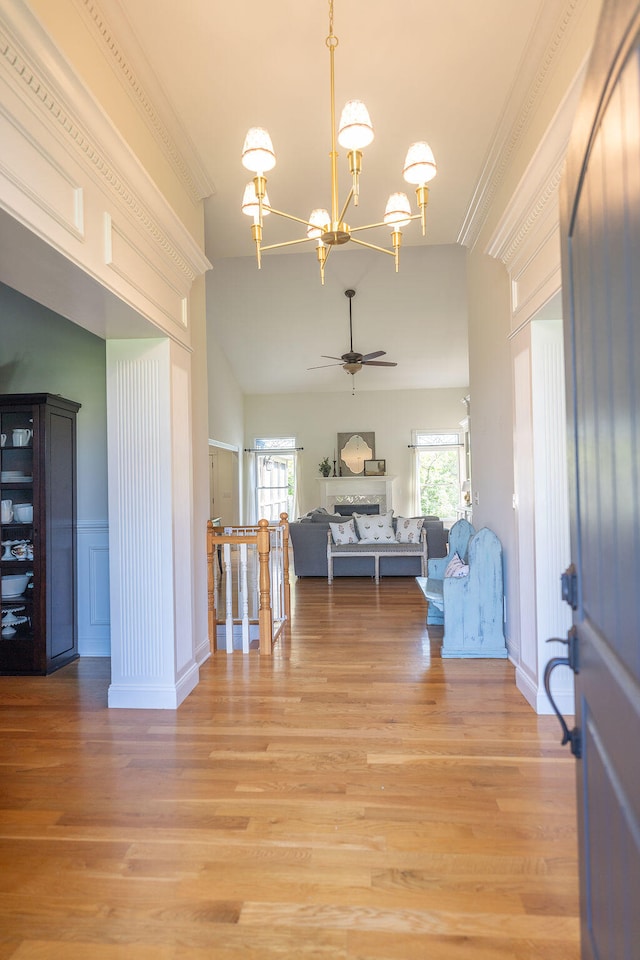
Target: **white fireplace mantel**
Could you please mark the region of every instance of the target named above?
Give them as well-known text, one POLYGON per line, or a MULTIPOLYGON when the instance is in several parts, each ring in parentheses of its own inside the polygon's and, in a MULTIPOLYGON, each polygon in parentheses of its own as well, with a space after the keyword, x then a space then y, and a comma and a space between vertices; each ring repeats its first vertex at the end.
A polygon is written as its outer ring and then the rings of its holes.
POLYGON ((378 503, 381 514, 393 509, 393 486, 397 477, 386 475, 384 476, 368 477, 360 476, 317 478, 320 491, 320 505, 329 510, 333 509, 337 504, 353 504, 355 510, 358 504, 369 503, 378 503))

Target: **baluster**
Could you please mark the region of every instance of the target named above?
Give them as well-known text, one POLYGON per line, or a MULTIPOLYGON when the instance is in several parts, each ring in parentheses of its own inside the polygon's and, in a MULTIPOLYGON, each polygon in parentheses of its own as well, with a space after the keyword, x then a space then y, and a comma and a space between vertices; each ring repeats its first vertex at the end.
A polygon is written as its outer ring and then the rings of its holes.
POLYGON ((283 566, 283 582, 284 604, 284 612, 287 622, 289 622, 291 610, 290 603, 290 585, 289 562, 289 525, 287 513, 281 513, 280 517, 282 528, 282 544, 283 566))
POLYGON ((243 653, 249 653, 249 643, 250 639, 249 634, 248 585, 247 570, 247 544, 243 542, 240 546, 240 565, 239 588, 239 595, 242 623, 242 645, 243 653))
POLYGON ((225 630, 226 652, 233 653, 233 584, 231 558, 231 546, 228 542, 224 544, 223 552, 224 554, 224 566, 226 581, 226 613, 225 630))
POLYGON ((273 626, 270 593, 270 585, 269 564, 270 542, 269 525, 267 519, 261 519, 258 524, 257 543, 259 566, 259 642, 261 654, 271 654, 272 650, 273 626))

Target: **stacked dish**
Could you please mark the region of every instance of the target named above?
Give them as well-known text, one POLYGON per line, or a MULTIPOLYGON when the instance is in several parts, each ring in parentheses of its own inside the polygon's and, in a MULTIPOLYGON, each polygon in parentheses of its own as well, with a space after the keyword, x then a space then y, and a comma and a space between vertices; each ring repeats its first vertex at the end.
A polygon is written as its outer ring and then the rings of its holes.
POLYGON ((30 480, 33 478, 31 476, 27 476, 21 471, 2 471, 0 474, 0 482, 10 483, 16 481, 23 481, 30 480))

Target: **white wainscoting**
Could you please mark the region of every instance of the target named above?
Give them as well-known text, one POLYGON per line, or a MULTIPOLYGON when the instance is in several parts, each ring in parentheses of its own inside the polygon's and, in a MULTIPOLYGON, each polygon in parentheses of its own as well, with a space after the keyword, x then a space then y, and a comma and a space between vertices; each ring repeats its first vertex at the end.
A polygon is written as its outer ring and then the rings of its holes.
POLYGON ((78 521, 77 530, 78 572, 77 576, 78 590, 78 648, 80 656, 110 657, 110 605, 108 523, 104 521, 78 521))

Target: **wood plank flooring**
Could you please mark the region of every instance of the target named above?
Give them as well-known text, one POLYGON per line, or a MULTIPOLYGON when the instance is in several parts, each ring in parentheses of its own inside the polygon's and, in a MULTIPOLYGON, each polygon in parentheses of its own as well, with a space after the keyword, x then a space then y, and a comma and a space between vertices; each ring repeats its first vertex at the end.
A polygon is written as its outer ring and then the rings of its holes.
POLYGON ((295 583, 291 629, 271 658, 218 653, 201 670, 201 684, 177 712, 107 710, 108 661, 84 659, 47 678, 0 678, 0 960, 299 960, 579 960, 574 767, 553 718, 537 718, 515 688, 513 665, 504 661, 441 661, 438 628, 425 628, 425 602, 413 579, 338 579, 329 587, 322 579, 295 583))

